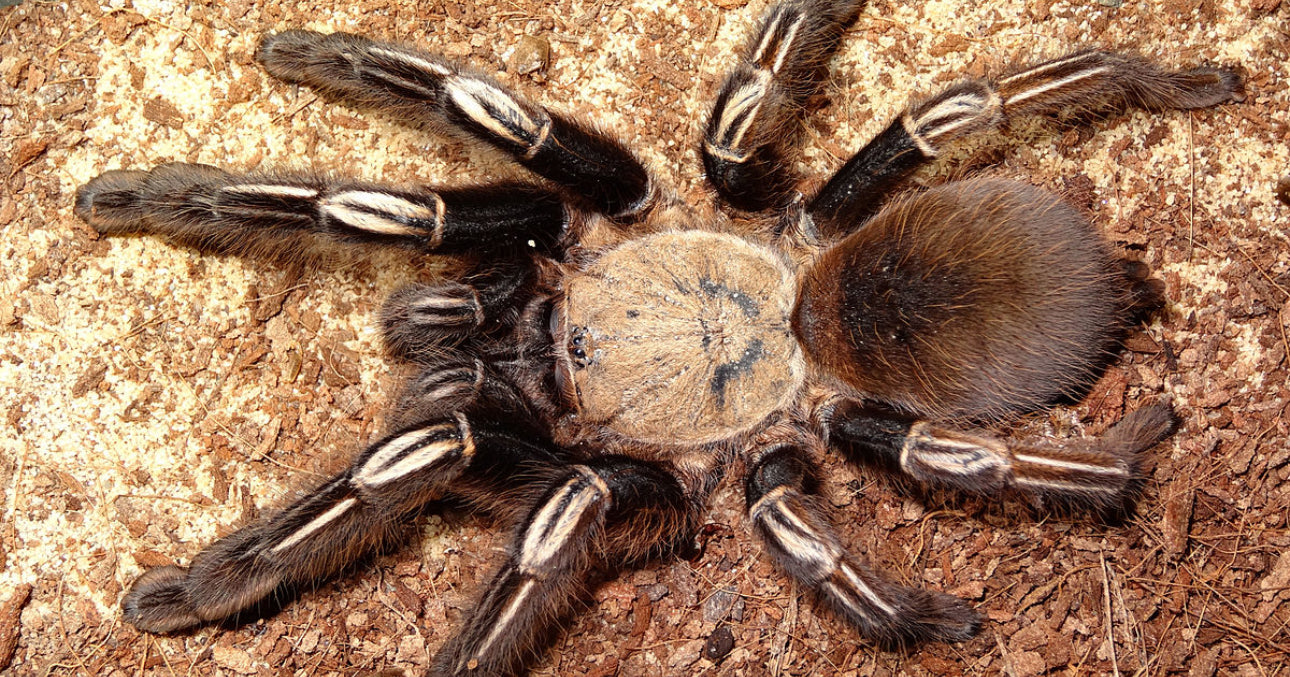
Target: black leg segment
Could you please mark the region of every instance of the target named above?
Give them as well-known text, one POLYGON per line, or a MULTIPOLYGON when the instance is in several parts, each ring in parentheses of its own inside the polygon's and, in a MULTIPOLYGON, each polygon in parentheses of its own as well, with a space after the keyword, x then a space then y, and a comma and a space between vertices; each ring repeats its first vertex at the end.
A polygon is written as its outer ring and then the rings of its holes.
MULTIPOLYGON (((817 226, 844 223, 863 223, 877 213, 885 198, 901 186, 907 177, 930 159, 898 120, 892 124, 847 162, 813 198, 808 208, 817 226)), ((827 234, 836 233, 837 227, 826 229, 827 234)))

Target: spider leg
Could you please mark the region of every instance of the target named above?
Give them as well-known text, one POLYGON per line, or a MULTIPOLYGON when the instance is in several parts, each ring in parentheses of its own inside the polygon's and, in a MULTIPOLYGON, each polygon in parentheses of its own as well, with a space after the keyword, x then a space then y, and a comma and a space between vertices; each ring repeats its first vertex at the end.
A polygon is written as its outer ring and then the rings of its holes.
POLYGON ((148 570, 133 585, 122 601, 125 619, 146 632, 168 632, 233 617, 271 598, 331 575, 361 557, 389 543, 416 510, 450 492, 468 493, 472 485, 486 484, 493 495, 523 495, 525 482, 538 485, 563 463, 553 451, 520 425, 495 423, 522 418, 512 409, 513 389, 489 375, 479 363, 448 363, 424 372, 409 385, 396 412, 396 431, 368 447, 351 465, 305 497, 274 514, 222 538, 200 553, 188 568, 166 566, 148 570))
POLYGON ((854 463, 879 466, 906 475, 922 483, 947 486, 990 496, 1011 488, 1036 498, 1089 508, 1111 515, 1125 513, 1136 497, 1142 480, 1141 467, 1142 454, 1174 433, 1178 422, 1172 409, 1161 403, 1133 411, 1100 438, 1055 442, 1009 441, 959 431, 840 397, 821 408, 818 415, 829 441, 854 463))
POLYGON ((926 641, 959 641, 971 638, 980 628, 980 618, 959 599, 943 593, 898 585, 874 573, 846 552, 826 518, 823 504, 816 493, 818 483, 802 449, 789 443, 766 447, 747 478, 745 488, 750 520, 762 543, 786 572, 813 590, 864 636, 885 646, 904 646, 926 641))
POLYGON ((325 34, 295 29, 265 37, 256 56, 269 73, 284 81, 310 87, 327 97, 361 107, 380 110, 447 132, 456 132, 507 153, 513 160, 585 200, 593 210, 614 217, 630 216, 647 207, 652 197, 651 177, 640 161, 615 139, 571 118, 547 110, 512 93, 492 79, 425 52, 345 33, 325 34))
POLYGON ((435 657, 430 674, 439 677, 454 675, 486 676, 508 674, 518 669, 554 630, 553 620, 565 614, 586 589, 586 580, 594 567, 619 557, 665 550, 692 534, 696 509, 677 479, 664 466, 624 457, 607 456, 569 467, 556 479, 522 524, 507 558, 464 624, 435 657))
POLYGON ((756 211, 787 206, 798 178, 790 169, 808 100, 820 90, 827 75, 827 61, 836 51, 847 28, 855 22, 864 0, 792 0, 770 6, 742 53, 739 62, 727 76, 711 114, 701 149, 707 177, 724 201, 741 210, 756 211))
POLYGON ((1154 110, 1206 108, 1240 98, 1242 86, 1239 76, 1228 70, 1201 68, 1184 71, 1168 71, 1139 56, 1095 51, 1085 51, 1021 69, 994 81, 963 80, 930 97, 913 104, 885 130, 849 160, 812 199, 806 209, 824 235, 843 234, 863 224, 910 173, 934 159, 942 149, 957 139, 1000 128, 1008 120, 1027 115, 1050 115, 1072 110, 1090 112, 1130 106, 1154 110))
POLYGON ((107 171, 78 190, 75 212, 102 234, 152 234, 200 250, 285 261, 314 260, 344 244, 388 245, 445 253, 506 249, 553 250, 568 226, 568 215, 557 194, 534 185, 517 183, 480 187, 433 190, 426 188, 398 189, 300 174, 236 175, 208 165, 165 164, 148 171, 107 171))
POLYGON ((531 261, 522 259, 500 263, 489 262, 461 280, 432 285, 422 284, 409 285, 394 292, 384 303, 381 314, 382 333, 387 347, 393 355, 414 362, 432 361, 438 359, 445 346, 488 335, 494 328, 512 326, 524 303, 531 298, 536 271, 531 261))

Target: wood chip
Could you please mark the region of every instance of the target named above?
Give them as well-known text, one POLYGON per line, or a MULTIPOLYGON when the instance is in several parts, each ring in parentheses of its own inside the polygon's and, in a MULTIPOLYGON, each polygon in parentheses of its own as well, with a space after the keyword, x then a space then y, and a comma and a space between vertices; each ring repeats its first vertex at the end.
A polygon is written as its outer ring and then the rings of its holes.
POLYGON ((550 63, 551 49, 549 41, 544 37, 539 36, 525 35, 521 39, 514 52, 508 61, 508 70, 516 74, 525 75, 545 70, 550 63))
POLYGON ((1177 559, 1183 556, 1187 550, 1194 500, 1194 492, 1187 491, 1170 499, 1165 507, 1162 529, 1162 536, 1166 550, 1170 555, 1177 559))
POLYGON ((1290 550, 1281 554, 1272 570, 1259 584, 1260 589, 1264 591, 1262 595, 1264 601, 1270 601, 1278 595, 1287 595, 1290 591, 1290 550))
POLYGON ((30 584, 22 584, 17 587, 5 602, 0 603, 0 673, 8 668, 15 654, 20 634, 20 620, 21 612, 31 598, 32 587, 30 584))
POLYGON ((17 201, 11 198, 5 197, 0 204, 0 226, 5 226, 13 221, 17 212, 17 201))
POLYGON ((103 380, 107 370, 107 364, 101 361, 97 361, 90 366, 77 380, 72 386, 71 393, 73 397, 81 397, 97 387, 103 380))
POLYGON ((175 564, 174 560, 163 554, 151 549, 145 549, 133 553, 133 557, 138 565, 148 568, 171 565, 175 564))
POLYGON ((185 119, 181 112, 171 103, 158 96, 145 103, 141 114, 147 120, 175 129, 180 129, 184 125, 185 119))
POLYGON ((48 140, 42 139, 31 139, 21 141, 16 144, 10 161, 11 165, 9 171, 10 176, 33 162, 46 152, 49 146, 48 140))
POLYGON ((259 670, 252 656, 247 651, 237 648, 217 645, 212 648, 212 659, 220 666, 241 674, 256 674, 259 670))

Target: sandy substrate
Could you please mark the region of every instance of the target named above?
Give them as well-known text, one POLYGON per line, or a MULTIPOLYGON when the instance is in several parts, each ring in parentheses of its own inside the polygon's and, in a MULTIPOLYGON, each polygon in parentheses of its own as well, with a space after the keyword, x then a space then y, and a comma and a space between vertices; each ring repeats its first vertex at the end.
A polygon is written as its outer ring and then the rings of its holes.
MULTIPOLYGON (((232 629, 210 628, 170 637, 142 635, 119 619, 121 593, 145 567, 188 561, 207 543, 336 469, 376 431, 397 376, 382 359, 373 320, 382 297, 407 280, 433 277, 442 262, 389 258, 325 274, 202 256, 148 239, 100 240, 71 214, 75 188, 104 170, 187 160, 246 170, 287 166, 396 182, 485 180, 512 174, 496 157, 399 128, 394 121, 329 105, 266 77, 250 59, 258 35, 290 27, 353 31, 417 43, 474 64, 540 99, 593 118, 622 137, 684 194, 704 198, 696 142, 728 56, 764 3, 739 0, 430 2, 269 3, 114 0, 101 4, 32 2, 0 10, 0 494, 0 672, 18 675, 418 674, 497 562, 506 538, 487 518, 430 516, 413 545, 320 588, 273 616, 232 629)), ((1290 447, 1287 443, 1290 276, 1290 206, 1275 199, 1277 181, 1290 172, 1290 1, 1268 0, 876 2, 867 8, 837 63, 828 103, 811 122, 804 166, 822 177, 885 125, 914 93, 931 91, 955 78, 1093 43, 1136 50, 1177 66, 1214 63, 1240 68, 1249 78, 1245 103, 1203 111, 1121 115, 1073 129, 1022 120, 1009 136, 966 143, 919 179, 933 183, 961 168, 1024 179, 1066 194, 1131 255, 1156 267, 1171 289, 1168 312, 1129 341, 1129 349, 1084 404, 1023 422, 1026 432, 1096 433, 1141 403, 1167 394, 1185 419, 1184 430, 1157 450, 1138 514, 1123 526, 1090 524, 975 498, 915 494, 829 459, 827 488, 846 540, 895 578, 964 596, 989 619, 975 640, 905 653, 879 652, 801 594, 752 544, 733 485, 717 495, 698 560, 659 563, 607 583, 534 669, 542 675, 1105 674, 1276 675, 1290 662, 1290 447)))

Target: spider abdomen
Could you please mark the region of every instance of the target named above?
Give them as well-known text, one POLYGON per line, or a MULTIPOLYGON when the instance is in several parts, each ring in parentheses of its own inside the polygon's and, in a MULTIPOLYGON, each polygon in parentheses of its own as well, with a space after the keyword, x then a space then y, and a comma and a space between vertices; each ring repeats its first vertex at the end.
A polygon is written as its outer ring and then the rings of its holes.
POLYGON ((663 444, 712 442, 746 431, 786 404, 803 380, 804 363, 790 324, 796 287, 791 272, 772 252, 735 236, 699 231, 665 232, 635 240, 607 253, 566 284, 560 333, 564 335, 579 414, 587 421, 602 424, 633 439, 663 444))
POLYGON ((1036 407, 1079 392, 1093 380, 1115 350, 1130 319, 1133 291, 1121 264, 1103 238, 1079 212, 1050 193, 1011 181, 987 179, 951 183, 897 202, 821 256, 804 275, 795 323, 810 363, 845 387, 921 413, 943 416, 989 417, 1036 407))

